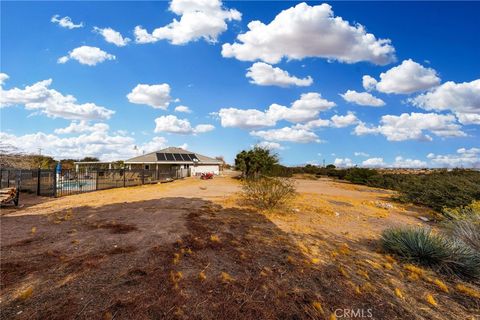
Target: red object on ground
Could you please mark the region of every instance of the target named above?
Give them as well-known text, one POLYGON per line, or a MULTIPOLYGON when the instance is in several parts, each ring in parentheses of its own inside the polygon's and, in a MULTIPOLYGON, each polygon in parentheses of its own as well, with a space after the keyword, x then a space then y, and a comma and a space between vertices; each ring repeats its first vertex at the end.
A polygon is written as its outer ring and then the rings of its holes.
POLYGON ((208 173, 203 173, 201 174, 201 178, 202 180, 213 179, 214 174, 210 172, 208 173))

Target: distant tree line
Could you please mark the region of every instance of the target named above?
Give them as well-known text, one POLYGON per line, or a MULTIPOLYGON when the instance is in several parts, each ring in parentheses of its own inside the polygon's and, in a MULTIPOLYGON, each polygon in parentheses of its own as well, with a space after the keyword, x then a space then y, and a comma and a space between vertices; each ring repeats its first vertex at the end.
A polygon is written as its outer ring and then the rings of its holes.
POLYGON ((279 164, 278 156, 267 149, 256 147, 249 150, 244 150, 237 154, 235 161, 235 168, 240 171, 245 178, 253 178, 261 176, 282 177, 290 177, 295 174, 310 174, 316 177, 330 177, 368 186, 398 191, 398 200, 426 206, 440 212, 446 208, 454 208, 467 206, 476 200, 480 200, 480 172, 466 169, 443 170, 439 169, 429 173, 412 174, 402 173, 383 173, 376 169, 362 168, 336 168, 333 164, 322 167, 308 164, 304 166, 287 167, 279 164))
MULTIPOLYGON (((17 148, 9 144, 1 143, 0 146, 0 167, 4 168, 21 169, 54 169, 58 162, 53 157, 45 155, 30 154, 22 152, 17 148)), ((74 162, 97 162, 100 160, 95 157, 86 157, 82 159, 64 159, 60 160, 63 169, 69 170, 74 169, 74 162)))

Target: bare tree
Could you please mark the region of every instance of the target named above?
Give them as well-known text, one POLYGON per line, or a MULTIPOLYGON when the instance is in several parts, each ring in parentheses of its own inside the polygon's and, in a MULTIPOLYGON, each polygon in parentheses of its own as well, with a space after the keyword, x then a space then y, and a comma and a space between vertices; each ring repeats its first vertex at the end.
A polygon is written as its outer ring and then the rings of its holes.
POLYGON ((28 154, 23 152, 18 148, 8 143, 0 142, 0 167, 3 168, 28 169, 40 168, 44 168, 44 169, 52 167, 54 164, 54 159, 51 157, 38 155, 28 154))

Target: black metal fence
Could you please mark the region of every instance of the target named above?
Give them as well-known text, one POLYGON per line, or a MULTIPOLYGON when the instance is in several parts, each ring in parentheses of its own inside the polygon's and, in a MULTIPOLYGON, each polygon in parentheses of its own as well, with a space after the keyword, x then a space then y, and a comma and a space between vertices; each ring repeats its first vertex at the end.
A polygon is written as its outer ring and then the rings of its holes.
POLYGON ((135 186, 183 178, 189 175, 188 169, 178 168, 171 168, 164 170, 148 169, 133 169, 129 170, 121 169, 75 170, 62 170, 59 174, 54 170, 46 170, 40 169, 30 170, 8 169, 0 169, 0 174, 1 188, 15 186, 19 187, 21 191, 33 193, 43 196, 62 196, 113 188, 135 186))
POLYGON ((0 171, 0 182, 1 188, 10 187, 19 187, 20 191, 32 193, 42 196, 55 196, 55 179, 56 177, 53 170, 29 169, 2 169, 0 171))

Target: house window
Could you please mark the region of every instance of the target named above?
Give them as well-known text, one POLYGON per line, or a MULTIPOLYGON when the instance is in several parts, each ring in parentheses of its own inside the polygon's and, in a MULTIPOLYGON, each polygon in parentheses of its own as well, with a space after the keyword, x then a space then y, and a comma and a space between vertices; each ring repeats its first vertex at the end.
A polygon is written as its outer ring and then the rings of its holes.
POLYGON ((150 165, 145 165, 145 170, 149 170, 150 169, 150 165))

